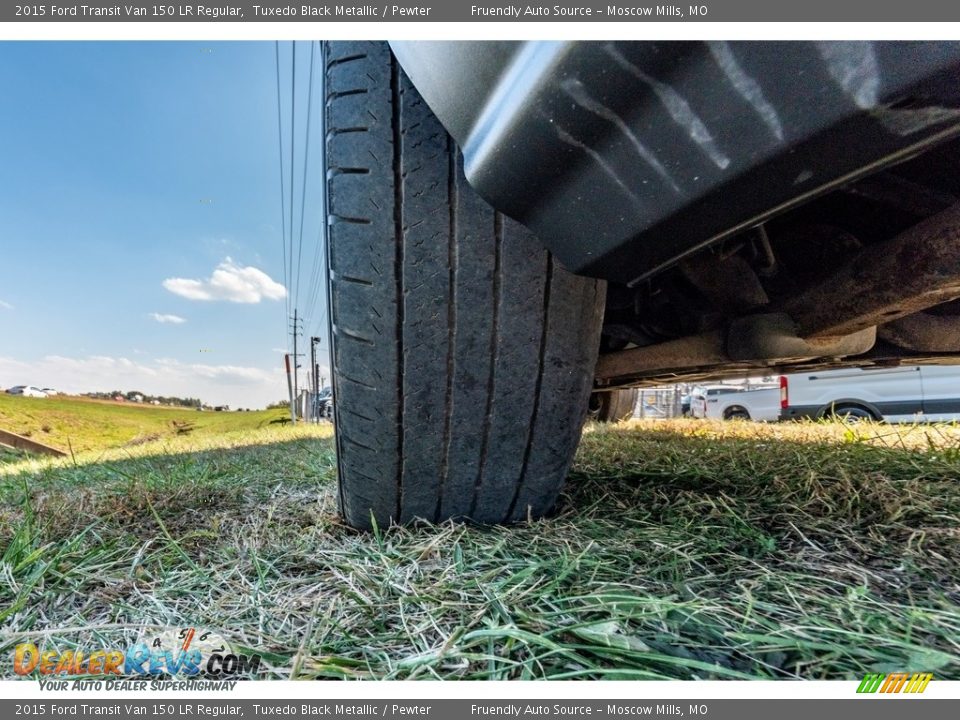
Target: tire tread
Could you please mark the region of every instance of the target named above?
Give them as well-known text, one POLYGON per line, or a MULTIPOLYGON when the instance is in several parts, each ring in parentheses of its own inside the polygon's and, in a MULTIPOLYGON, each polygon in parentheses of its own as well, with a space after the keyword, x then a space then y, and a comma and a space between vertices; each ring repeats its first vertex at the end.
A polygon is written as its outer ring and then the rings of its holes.
POLYGON ((552 507, 576 450, 596 360, 604 292, 603 282, 574 276, 563 270, 523 226, 493 210, 466 185, 459 151, 382 43, 334 42, 329 44, 326 99, 333 374, 341 509, 350 525, 361 528, 416 520, 470 519, 490 524, 544 515, 552 507))

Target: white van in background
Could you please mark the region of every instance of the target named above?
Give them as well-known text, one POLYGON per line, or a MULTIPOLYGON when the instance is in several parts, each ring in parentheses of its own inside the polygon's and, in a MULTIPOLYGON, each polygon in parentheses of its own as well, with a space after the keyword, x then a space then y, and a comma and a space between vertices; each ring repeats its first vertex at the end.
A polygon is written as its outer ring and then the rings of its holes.
POLYGON ((911 366, 865 369, 851 368, 785 375, 780 377, 780 419, 818 418, 832 416, 881 420, 893 423, 902 422, 928 422, 960 420, 960 366, 911 366))
POLYGON ((699 386, 692 389, 690 410, 692 417, 729 420, 737 419, 767 422, 777 421, 780 417, 779 390, 774 386, 749 389, 731 385, 719 385, 715 386, 699 386))

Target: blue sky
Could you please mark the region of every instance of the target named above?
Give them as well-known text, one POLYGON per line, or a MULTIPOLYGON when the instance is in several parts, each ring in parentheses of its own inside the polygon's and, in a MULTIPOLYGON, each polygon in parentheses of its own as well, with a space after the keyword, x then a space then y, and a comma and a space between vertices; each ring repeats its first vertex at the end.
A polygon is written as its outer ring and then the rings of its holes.
MULTIPOLYGON (((22 383, 56 387, 70 392, 115 389, 198 396, 210 402, 257 408, 286 394, 281 351, 287 347, 281 232, 275 53, 274 43, 4 43, 0 43, 0 368, 0 388, 22 383)), ((298 238, 309 66, 309 43, 298 43, 295 191, 295 222, 298 238)), ((300 305, 304 307, 319 225, 319 176, 308 179, 300 305)), ((290 43, 280 43, 284 143, 289 143, 290 43)), ((322 297, 306 325, 307 333, 321 329, 322 297)), ((319 168, 314 134, 312 168, 319 168)), ((314 103, 314 132, 319 103, 314 103)))

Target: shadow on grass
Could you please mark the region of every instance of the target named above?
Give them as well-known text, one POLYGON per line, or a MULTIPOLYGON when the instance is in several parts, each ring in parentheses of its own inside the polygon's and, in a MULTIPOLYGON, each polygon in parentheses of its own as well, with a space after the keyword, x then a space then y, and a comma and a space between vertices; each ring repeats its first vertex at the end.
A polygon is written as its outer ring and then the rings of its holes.
POLYGON ((953 446, 922 449, 872 444, 870 435, 791 439, 780 426, 742 425, 719 437, 685 426, 597 428, 585 434, 559 512, 582 517, 609 516, 610 507, 627 508, 622 519, 652 521, 673 529, 688 528, 697 534, 701 543, 714 542, 716 551, 735 549, 748 556, 763 555, 779 548, 778 539, 791 536, 808 548, 852 550, 872 567, 898 567, 905 553, 923 555, 944 581, 952 578, 948 564, 959 560, 960 460, 953 446))
MULTIPOLYGON (((0 477, 0 512, 15 519, 28 520, 37 528, 42 528, 45 540, 58 543, 95 528, 101 538, 133 532, 147 539, 158 530, 179 533, 203 531, 232 515, 244 517, 250 509, 278 497, 318 496, 321 486, 333 482, 335 463, 332 438, 307 438, 265 443, 234 444, 228 447, 196 451, 180 449, 165 453, 156 448, 146 448, 139 456, 71 465, 66 461, 31 472, 29 468, 0 477)), ((0 522, 0 532, 8 535, 16 528, 17 522, 0 522)))
POLYGON ((33 632, 63 644, 132 640, 144 625, 208 627, 266 657, 269 677, 465 678, 470 679, 579 678, 858 678, 865 672, 932 671, 939 678, 959 676, 958 463, 948 453, 880 447, 828 438, 784 440, 782 428, 747 437, 715 437, 683 425, 589 428, 555 515, 548 520, 506 528, 422 525, 362 535, 342 526, 336 514, 333 446, 330 440, 303 439, 184 454, 147 456, 0 478, 0 545, 5 583, 0 584, 0 623, 13 639, 33 632))

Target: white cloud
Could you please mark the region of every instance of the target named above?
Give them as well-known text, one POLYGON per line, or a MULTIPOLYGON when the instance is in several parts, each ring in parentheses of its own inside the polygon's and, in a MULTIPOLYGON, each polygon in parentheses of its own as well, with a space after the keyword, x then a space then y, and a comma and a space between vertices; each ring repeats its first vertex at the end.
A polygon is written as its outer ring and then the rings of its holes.
POLYGON ((163 287, 175 294, 191 300, 210 301, 220 300, 238 303, 259 303, 263 299, 280 300, 286 297, 286 289, 258 268, 238 265, 228 256, 225 261, 217 266, 210 277, 204 280, 181 278, 170 278, 163 281, 163 287))
POLYGON ((0 300, 0 309, 13 310, 14 306, 11 304, 2 300, 0 300))
POLYGON ((252 384, 272 381, 280 371, 279 367, 272 371, 259 368, 229 365, 212 365, 196 363, 192 364, 185 364, 173 359, 162 358, 155 361, 162 371, 172 374, 180 374, 187 373, 193 376, 210 380, 223 384, 234 385, 252 384))
POLYGON ((227 404, 233 407, 261 407, 286 396, 287 388, 282 363, 277 362, 276 367, 267 368, 182 362, 174 359, 164 358, 151 361, 136 361, 121 357, 99 356, 71 357, 48 355, 33 362, 0 356, 0 389, 19 384, 31 384, 41 387, 54 387, 64 392, 75 394, 92 391, 137 390, 150 394, 198 397, 210 404, 227 404))
POLYGON ((154 312, 149 314, 150 317, 157 322, 163 324, 182 324, 186 322, 186 318, 171 314, 163 314, 154 312))

